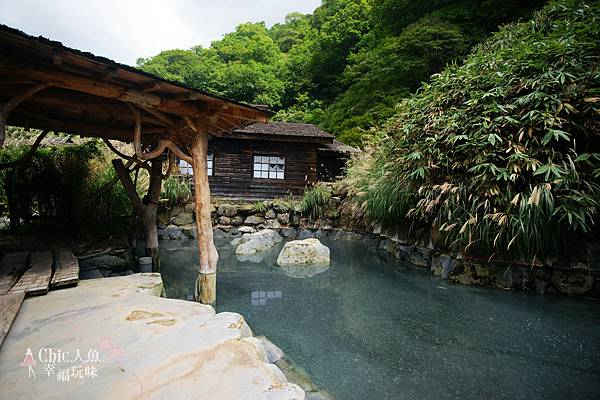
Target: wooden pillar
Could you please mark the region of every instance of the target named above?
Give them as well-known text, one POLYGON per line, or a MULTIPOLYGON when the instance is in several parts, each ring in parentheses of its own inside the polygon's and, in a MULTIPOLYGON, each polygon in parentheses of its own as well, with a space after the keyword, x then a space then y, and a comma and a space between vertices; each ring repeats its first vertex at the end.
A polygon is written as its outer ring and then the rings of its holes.
POLYGON ((196 300, 206 304, 215 304, 216 300, 216 273, 218 258, 218 254, 213 241, 213 234, 210 207, 211 203, 207 169, 208 137, 208 120, 205 118, 201 118, 196 121, 196 133, 192 145, 192 164, 194 175, 195 206, 198 248, 199 250, 199 274, 196 284, 196 300))

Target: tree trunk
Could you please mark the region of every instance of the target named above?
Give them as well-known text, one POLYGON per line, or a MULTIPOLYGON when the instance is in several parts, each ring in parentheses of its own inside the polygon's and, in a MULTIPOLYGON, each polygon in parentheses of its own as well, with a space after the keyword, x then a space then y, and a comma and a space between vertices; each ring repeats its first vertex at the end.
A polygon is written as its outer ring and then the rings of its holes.
POLYGON ((192 164, 194 175, 195 204, 196 220, 200 266, 199 267, 199 274, 196 284, 196 300, 206 304, 214 304, 216 301, 216 273, 218 258, 218 253, 213 241, 213 234, 211 217, 210 212, 210 191, 207 170, 208 132, 206 119, 200 119, 196 121, 197 131, 192 144, 192 164))
POLYGON ((145 251, 146 255, 152 257, 153 263, 153 271, 160 272, 160 260, 158 246, 158 238, 156 222, 156 218, 161 188, 162 161, 158 159, 151 160, 150 181, 148 192, 144 199, 140 200, 128 170, 120 159, 115 159, 112 162, 118 177, 122 184, 136 211, 142 218, 144 226, 145 246, 145 251))
POLYGON ((150 183, 148 192, 145 203, 143 219, 146 245, 145 251, 146 255, 152 257, 153 263, 153 272, 160 272, 160 260, 158 246, 157 219, 157 211, 159 203, 162 179, 161 180, 162 168, 162 160, 155 159, 151 161, 150 183))

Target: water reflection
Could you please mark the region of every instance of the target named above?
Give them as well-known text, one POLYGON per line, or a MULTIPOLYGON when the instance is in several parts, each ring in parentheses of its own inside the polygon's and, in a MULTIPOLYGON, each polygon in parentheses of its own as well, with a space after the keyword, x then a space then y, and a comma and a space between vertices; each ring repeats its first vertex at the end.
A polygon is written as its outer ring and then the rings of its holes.
MULTIPOLYGON (((217 310, 238 312, 244 316, 257 336, 264 334, 310 374, 316 384, 333 394, 338 399, 412 399, 433 400, 456 399, 597 399, 600 392, 600 308, 594 303, 574 299, 446 284, 423 270, 397 261, 374 251, 361 242, 339 241, 323 241, 331 250, 331 267, 305 279, 296 279, 275 263, 280 247, 275 248, 259 263, 238 260, 229 242, 223 240, 217 243, 220 256, 217 281, 217 310)), ((187 248, 161 251, 162 272, 169 297, 184 298, 192 292, 197 273, 197 248, 191 240, 187 248)))
POLYGON ((267 304, 267 300, 279 298, 282 298, 282 291, 267 291, 269 292, 261 291, 253 291, 251 294, 251 306, 264 306, 267 304))

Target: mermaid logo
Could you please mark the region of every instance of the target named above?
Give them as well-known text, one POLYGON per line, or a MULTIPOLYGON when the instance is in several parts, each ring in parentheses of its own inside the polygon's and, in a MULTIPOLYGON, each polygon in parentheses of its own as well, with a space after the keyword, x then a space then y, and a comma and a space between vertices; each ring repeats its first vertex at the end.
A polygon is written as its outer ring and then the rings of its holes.
POLYGON ((32 375, 34 379, 37 379, 34 371, 33 367, 35 367, 37 363, 34 358, 32 352, 30 348, 27 348, 26 354, 24 360, 18 365, 21 367, 28 367, 28 378, 31 379, 32 375))

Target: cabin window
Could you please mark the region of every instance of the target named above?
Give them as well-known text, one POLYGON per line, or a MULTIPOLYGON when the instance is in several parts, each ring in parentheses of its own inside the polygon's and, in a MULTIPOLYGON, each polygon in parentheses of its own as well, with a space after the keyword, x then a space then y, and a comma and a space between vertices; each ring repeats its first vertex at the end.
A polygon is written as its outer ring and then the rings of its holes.
POLYGON ((285 156, 261 155, 254 155, 253 174, 253 178, 270 179, 284 179, 285 169, 285 156))
MULTIPOLYGON (((181 175, 193 175, 193 169, 191 164, 185 161, 180 159, 179 162, 179 171, 181 175)), ((212 177, 213 173, 213 163, 214 157, 213 153, 208 153, 207 156, 207 175, 212 177)))

